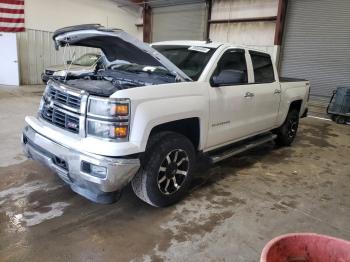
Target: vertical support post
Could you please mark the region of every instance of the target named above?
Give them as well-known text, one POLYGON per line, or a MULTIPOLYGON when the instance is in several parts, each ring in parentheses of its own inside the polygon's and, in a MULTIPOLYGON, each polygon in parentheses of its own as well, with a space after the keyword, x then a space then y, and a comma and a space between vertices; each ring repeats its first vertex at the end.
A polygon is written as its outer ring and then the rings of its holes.
POLYGON ((206 34, 206 41, 207 41, 211 40, 209 39, 210 33, 210 24, 212 9, 212 0, 207 0, 207 17, 206 34))
POLYGON ((275 47, 274 50, 274 57, 277 69, 279 70, 280 68, 280 60, 281 48, 283 37, 286 13, 287 8, 288 0, 278 0, 278 9, 277 14, 275 31, 274 42, 275 47))
POLYGON ((151 41, 151 18, 152 20, 151 14, 152 10, 150 5, 146 3, 145 3, 143 7, 143 41, 147 43, 150 43, 151 41))
POLYGON ((274 43, 276 45, 280 45, 282 44, 282 40, 284 27, 285 18, 286 16, 287 0, 279 0, 278 3, 278 8, 277 15, 275 32, 274 43))

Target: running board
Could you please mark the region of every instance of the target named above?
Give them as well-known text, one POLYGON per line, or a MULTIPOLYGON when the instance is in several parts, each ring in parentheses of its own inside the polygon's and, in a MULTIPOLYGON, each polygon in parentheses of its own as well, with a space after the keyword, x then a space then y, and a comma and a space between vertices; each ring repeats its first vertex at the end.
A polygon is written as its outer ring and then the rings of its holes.
POLYGON ((266 134, 268 135, 260 136, 253 140, 250 139, 248 143, 237 145, 239 146, 234 146, 218 154, 212 155, 208 157, 213 164, 233 156, 253 148, 258 146, 276 139, 277 135, 273 134, 266 134))

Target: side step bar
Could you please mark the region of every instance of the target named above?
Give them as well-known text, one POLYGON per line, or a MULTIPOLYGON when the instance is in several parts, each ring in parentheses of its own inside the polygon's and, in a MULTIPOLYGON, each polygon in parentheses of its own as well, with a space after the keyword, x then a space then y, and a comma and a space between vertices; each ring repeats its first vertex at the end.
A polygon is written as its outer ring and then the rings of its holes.
POLYGON ((210 160, 213 164, 233 156, 253 148, 276 139, 277 135, 273 134, 266 134, 268 135, 259 136, 259 137, 255 139, 251 139, 247 142, 246 143, 234 146, 224 151, 217 154, 211 155, 209 157, 210 160))

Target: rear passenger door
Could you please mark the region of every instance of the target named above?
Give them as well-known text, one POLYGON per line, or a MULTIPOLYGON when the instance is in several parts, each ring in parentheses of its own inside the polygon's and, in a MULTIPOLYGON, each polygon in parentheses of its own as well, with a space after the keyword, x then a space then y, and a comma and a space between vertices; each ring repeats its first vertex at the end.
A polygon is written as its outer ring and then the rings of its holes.
POLYGON ((276 81, 276 72, 270 55, 264 53, 253 51, 249 51, 254 75, 253 79, 253 83, 250 84, 249 89, 253 103, 251 103, 251 111, 252 115, 250 116, 254 121, 254 127, 255 132, 259 132, 273 128, 276 124, 280 101, 281 99, 281 91, 279 82, 276 81))

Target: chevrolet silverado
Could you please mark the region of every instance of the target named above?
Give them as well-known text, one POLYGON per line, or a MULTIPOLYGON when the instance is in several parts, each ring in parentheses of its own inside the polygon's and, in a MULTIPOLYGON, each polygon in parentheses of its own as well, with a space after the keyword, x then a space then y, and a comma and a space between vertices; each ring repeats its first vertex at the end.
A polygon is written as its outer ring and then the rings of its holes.
POLYGON ((297 133, 299 118, 306 115, 309 91, 309 82, 304 80, 280 78, 270 55, 264 52, 230 44, 200 41, 167 41, 149 45, 140 41, 121 30, 105 28, 99 25, 90 24, 63 28, 56 31, 53 36, 56 48, 68 46, 81 46, 99 48, 108 61, 108 67, 95 72, 89 79, 83 78, 68 80, 49 80, 42 97, 37 116, 27 116, 22 138, 22 145, 27 156, 43 163, 50 168, 70 186, 72 190, 93 201, 100 203, 110 203, 114 201, 117 193, 130 182, 134 192, 142 200, 154 206, 163 207, 178 202, 187 193, 193 174, 193 168, 199 156, 204 156, 214 163, 266 142, 274 140, 280 146, 290 146, 297 133))

